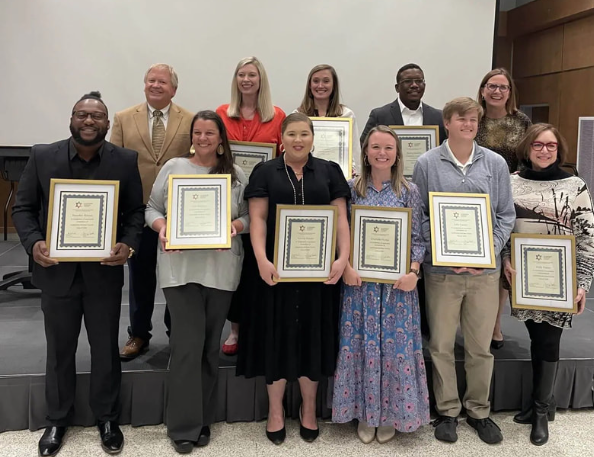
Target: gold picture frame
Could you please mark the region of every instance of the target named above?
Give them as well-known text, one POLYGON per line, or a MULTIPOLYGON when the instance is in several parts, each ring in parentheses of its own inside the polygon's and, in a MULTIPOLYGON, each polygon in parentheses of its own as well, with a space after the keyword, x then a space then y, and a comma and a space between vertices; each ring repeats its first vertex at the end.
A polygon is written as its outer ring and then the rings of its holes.
POLYGON ((429 150, 434 148, 440 145, 439 129, 438 125, 409 126, 399 125, 391 125, 387 126, 394 131, 398 136, 403 158, 403 168, 404 176, 408 179, 412 178, 415 163, 420 156, 429 150))
POLYGON ((278 204, 276 210, 276 219, 273 263, 279 275, 278 282, 324 282, 329 279, 332 263, 335 259, 338 216, 338 208, 333 205, 282 205, 278 204), (311 254, 311 243, 320 252, 311 254), (314 245, 319 241, 319 246, 314 245), (319 256, 312 260, 315 255, 319 256))
POLYGON ((49 257, 60 262, 98 262, 111 255, 111 251, 117 241, 118 206, 119 200, 119 181, 99 180, 60 179, 52 178, 50 182, 46 243, 49 253, 49 257))
POLYGON ((481 268, 496 268, 496 256, 494 250, 490 198, 487 194, 438 192, 429 192, 429 210, 431 233, 432 265, 438 266, 481 268))
POLYGON ((352 267, 359 275, 362 281, 392 284, 410 271, 412 228, 412 209, 403 207, 380 207, 360 205, 351 205, 351 241, 350 262, 352 267), (378 250, 376 257, 377 264, 365 261, 366 256, 363 252, 369 244, 375 244, 378 250), (366 223, 377 224, 374 228, 374 234, 370 234, 371 241, 367 240, 366 223), (395 246, 388 246, 392 239, 395 246), (390 254, 382 256, 380 251, 390 254), (377 240, 373 240, 375 232, 377 240))
POLYGON ((353 151, 353 119, 348 117, 310 117, 314 127, 314 149, 312 153, 314 157, 325 159, 337 163, 341 168, 346 179, 352 178, 353 151))
POLYGON ((232 153, 234 164, 238 165, 244 172, 248 179, 253 169, 258 163, 265 162, 272 159, 276 156, 277 145, 273 143, 254 142, 234 141, 229 141, 232 153))
POLYGON ((519 233, 511 233, 511 265, 517 272, 511 283, 512 289, 511 302, 512 308, 555 312, 578 313, 578 304, 574 301, 577 294, 576 247, 574 235, 554 235, 519 233), (528 277, 532 274, 532 280, 528 277))
POLYGON ((166 250, 215 249, 229 249, 232 243, 231 236, 231 175, 225 174, 193 175, 185 175, 174 174, 169 175, 167 212, 166 219, 167 223, 166 234, 167 239, 166 250))

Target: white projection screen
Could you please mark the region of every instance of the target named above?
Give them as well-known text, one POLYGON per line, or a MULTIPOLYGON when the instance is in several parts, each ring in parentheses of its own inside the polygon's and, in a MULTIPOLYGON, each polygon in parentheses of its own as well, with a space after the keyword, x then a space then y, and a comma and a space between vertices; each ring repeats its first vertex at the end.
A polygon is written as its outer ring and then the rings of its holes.
POLYGON ((180 78, 179 88, 174 101, 191 111, 210 109, 229 102, 232 74, 238 61, 245 56, 255 55, 263 62, 269 77, 274 103, 288 113, 298 106, 303 96, 308 72, 315 64, 328 63, 336 68, 340 81, 342 101, 355 112, 361 131, 371 109, 396 99, 394 87, 396 69, 413 61, 424 69, 427 85, 424 101, 440 109, 451 98, 464 95, 475 97, 481 78, 491 69, 496 0, 127 0, 1 0, 0 5, 0 58, 3 82, 0 86, 0 145, 27 145, 52 142, 68 137, 70 109, 80 96, 92 90, 100 90, 113 118, 115 112, 144 101, 143 74, 152 63, 163 62, 173 65, 180 78))

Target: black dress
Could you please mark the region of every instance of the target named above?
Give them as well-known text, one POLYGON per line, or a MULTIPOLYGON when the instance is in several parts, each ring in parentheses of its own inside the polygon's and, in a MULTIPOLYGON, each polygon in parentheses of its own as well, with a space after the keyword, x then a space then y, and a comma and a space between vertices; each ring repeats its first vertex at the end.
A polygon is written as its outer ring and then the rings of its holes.
MULTIPOLYGON (((315 381, 334 375, 338 341, 338 326, 339 286, 320 283, 279 283, 273 286, 268 285, 258 276, 255 293, 244 302, 237 367, 237 374, 248 377, 265 376, 267 384, 282 379, 294 381, 303 376, 315 381)), ((273 261, 276 215, 276 204, 302 204, 301 184, 289 166, 288 171, 293 187, 289 181, 282 156, 258 165, 252 172, 249 183, 244 193, 245 198, 268 198, 266 252, 268 260, 273 261)), ((333 200, 339 198, 350 199, 350 190, 339 166, 326 160, 314 158, 311 154, 303 170, 303 192, 306 205, 328 205, 333 200)))

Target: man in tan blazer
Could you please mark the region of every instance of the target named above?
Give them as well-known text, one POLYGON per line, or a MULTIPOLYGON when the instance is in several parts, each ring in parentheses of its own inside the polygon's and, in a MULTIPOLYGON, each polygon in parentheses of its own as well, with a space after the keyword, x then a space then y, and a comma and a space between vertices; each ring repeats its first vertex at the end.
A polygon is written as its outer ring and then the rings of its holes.
MULTIPOLYGON (((115 114, 110 141, 115 145, 138 151, 138 165, 142 182, 144 204, 148 202, 153 184, 161 168, 167 160, 187 154, 191 146, 190 130, 193 114, 172 102, 178 88, 178 78, 173 68, 166 64, 155 64, 150 67, 144 77, 146 101, 115 114)), ((148 348, 152 327, 151 321, 153 312, 156 287, 156 267, 158 243, 158 234, 145 225, 138 253, 129 260, 129 304, 130 314, 129 339, 119 356, 124 360, 133 359, 148 348)), ((170 328, 169 313, 166 309, 165 321, 169 334, 170 328)))

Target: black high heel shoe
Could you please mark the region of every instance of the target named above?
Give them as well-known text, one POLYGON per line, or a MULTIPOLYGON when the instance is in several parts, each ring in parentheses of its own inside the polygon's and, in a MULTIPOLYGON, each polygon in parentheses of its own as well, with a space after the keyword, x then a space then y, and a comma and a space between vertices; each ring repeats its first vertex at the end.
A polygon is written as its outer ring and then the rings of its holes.
POLYGON ((302 413, 301 406, 299 410, 300 430, 300 435, 304 441, 311 443, 312 442, 316 440, 319 435, 319 427, 316 429, 309 429, 303 426, 302 423, 302 413))
MULTIPOLYGON (((276 445, 280 445, 281 444, 285 441, 286 435, 286 428, 285 424, 284 424, 282 429, 272 432, 266 430, 266 435, 269 440, 276 445)), ((283 419, 285 415, 284 409, 283 407, 283 419)))

